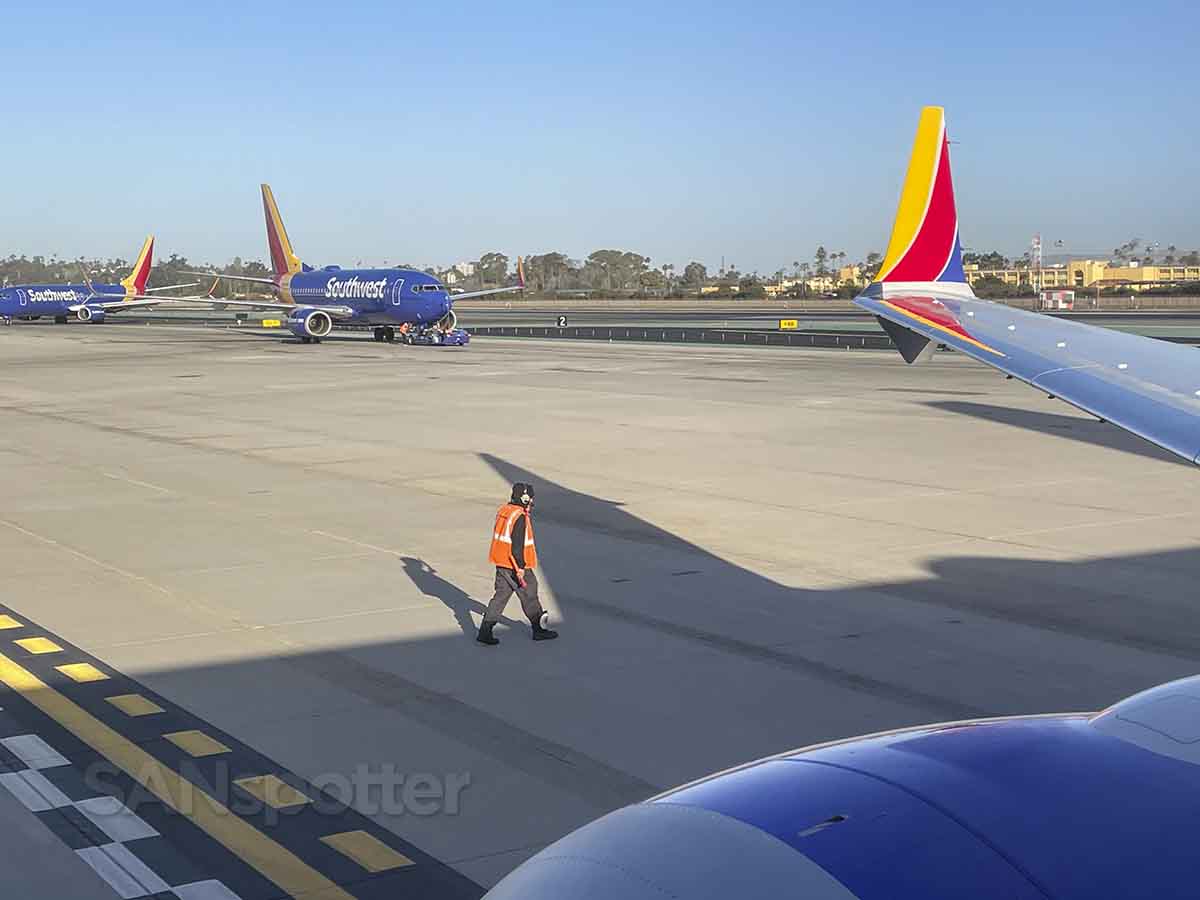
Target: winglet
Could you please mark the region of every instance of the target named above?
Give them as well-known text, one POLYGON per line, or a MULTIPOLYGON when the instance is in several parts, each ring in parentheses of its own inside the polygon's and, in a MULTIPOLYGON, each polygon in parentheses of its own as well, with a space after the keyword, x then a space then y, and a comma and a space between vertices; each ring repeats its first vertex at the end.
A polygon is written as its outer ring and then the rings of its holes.
POLYGON ((526 287, 525 271, 524 270, 523 257, 519 256, 517 267, 518 285, 522 288, 526 287))
POLYGON ((922 111, 894 225, 885 256, 875 280, 876 285, 903 285, 905 289, 922 287, 973 296, 965 278, 959 234, 959 223, 954 195, 944 111, 943 107, 929 106, 922 111))
POLYGON ((134 265, 129 275, 120 281, 121 286, 125 289, 127 299, 145 294, 146 285, 152 268, 154 236, 150 234, 145 241, 134 265))
POLYGON ((261 187, 266 223, 268 242, 274 276, 277 283, 286 275, 301 271, 302 263, 294 253, 271 189, 268 184, 263 183, 261 187))

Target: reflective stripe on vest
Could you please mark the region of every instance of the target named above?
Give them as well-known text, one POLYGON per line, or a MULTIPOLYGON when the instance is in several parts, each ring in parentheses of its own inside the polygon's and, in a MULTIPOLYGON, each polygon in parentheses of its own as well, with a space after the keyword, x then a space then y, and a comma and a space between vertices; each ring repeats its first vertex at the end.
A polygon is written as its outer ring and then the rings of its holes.
POLYGON ((512 531, 520 516, 526 516, 526 534, 524 548, 527 567, 536 566, 536 553, 532 521, 527 515, 524 507, 510 503, 501 507, 497 513, 489 559, 497 565, 509 567, 515 563, 512 553, 512 531))

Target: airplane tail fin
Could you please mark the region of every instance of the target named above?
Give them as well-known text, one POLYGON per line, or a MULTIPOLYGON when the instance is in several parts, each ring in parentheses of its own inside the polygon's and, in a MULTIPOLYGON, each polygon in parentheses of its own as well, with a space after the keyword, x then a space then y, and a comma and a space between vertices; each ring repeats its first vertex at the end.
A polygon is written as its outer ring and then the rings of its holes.
POLYGON ((120 281, 128 296, 139 296, 144 294, 153 263, 153 254, 154 236, 150 235, 146 239, 129 275, 120 281))
POLYGON ((895 221, 884 259, 869 293, 888 294, 925 289, 970 297, 974 295, 967 282, 963 267, 958 215, 955 202, 943 107, 929 106, 922 110, 895 221))
POLYGON ((302 271, 302 263, 294 253, 272 192, 270 186, 264 183, 261 186, 270 256, 275 279, 278 283, 284 276, 302 271))

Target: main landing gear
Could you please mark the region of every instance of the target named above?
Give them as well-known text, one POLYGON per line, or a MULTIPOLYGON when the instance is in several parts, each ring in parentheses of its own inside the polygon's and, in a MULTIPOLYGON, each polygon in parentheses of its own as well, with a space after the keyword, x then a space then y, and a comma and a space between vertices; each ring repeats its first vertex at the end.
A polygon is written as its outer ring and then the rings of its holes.
POLYGON ((67 324, 68 320, 68 316, 55 316, 53 321, 57 324, 67 324))
POLYGON ((301 336, 301 342, 304 344, 321 344, 321 338, 319 337, 306 336, 301 336))

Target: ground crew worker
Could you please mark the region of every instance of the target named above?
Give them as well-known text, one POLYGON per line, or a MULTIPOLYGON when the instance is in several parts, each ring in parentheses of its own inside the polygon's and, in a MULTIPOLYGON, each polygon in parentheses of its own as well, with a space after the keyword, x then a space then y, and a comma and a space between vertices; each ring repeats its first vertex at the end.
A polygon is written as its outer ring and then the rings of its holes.
POLYGON ((549 617, 538 600, 538 583, 533 570, 537 564, 537 555, 530 512, 534 501, 534 489, 531 484, 517 483, 513 486, 511 500, 498 510, 494 526, 489 559, 496 567, 495 592, 483 617, 477 637, 479 644, 496 645, 500 642, 492 633, 513 592, 519 596, 523 610, 532 627, 532 637, 536 641, 558 638, 558 632, 547 628, 549 617))

